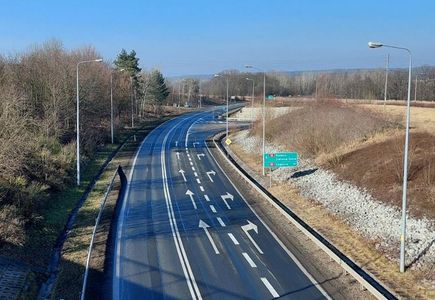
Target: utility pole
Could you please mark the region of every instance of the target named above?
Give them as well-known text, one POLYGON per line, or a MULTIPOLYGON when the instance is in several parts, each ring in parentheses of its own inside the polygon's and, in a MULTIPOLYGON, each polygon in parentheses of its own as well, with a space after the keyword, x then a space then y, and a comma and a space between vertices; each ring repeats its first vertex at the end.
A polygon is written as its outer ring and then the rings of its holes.
POLYGON ((387 97, 388 80, 389 66, 389 52, 386 56, 386 63, 385 80, 384 97, 384 108, 385 108, 387 97))

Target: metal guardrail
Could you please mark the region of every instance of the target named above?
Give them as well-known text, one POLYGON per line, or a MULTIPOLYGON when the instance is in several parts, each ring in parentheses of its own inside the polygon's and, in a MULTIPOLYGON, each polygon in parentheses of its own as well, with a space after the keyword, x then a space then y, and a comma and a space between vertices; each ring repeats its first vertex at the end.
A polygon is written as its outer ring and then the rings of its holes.
POLYGON ((85 298, 87 283, 88 276, 89 272, 89 267, 91 255, 97 228, 99 224, 103 211, 105 207, 108 196, 109 195, 111 191, 117 174, 121 174, 119 173, 123 171, 122 170, 121 166, 118 166, 113 175, 108 185, 105 193, 100 205, 100 208, 98 214, 96 218, 90 243, 88 250, 88 253, 86 263, 85 270, 80 298, 82 300, 86 299, 85 298))
POLYGON ((378 299, 398 299, 395 295, 374 278, 374 276, 368 272, 364 270, 343 253, 324 237, 306 223, 283 203, 275 197, 242 168, 229 153, 226 148, 222 145, 222 139, 224 135, 222 133, 217 135, 212 139, 215 146, 219 151, 222 156, 242 177, 250 185, 275 207, 303 233, 320 248, 332 259, 338 263, 343 269, 351 275, 366 289, 370 292, 378 299), (217 143, 216 141, 216 136, 219 136, 217 143))

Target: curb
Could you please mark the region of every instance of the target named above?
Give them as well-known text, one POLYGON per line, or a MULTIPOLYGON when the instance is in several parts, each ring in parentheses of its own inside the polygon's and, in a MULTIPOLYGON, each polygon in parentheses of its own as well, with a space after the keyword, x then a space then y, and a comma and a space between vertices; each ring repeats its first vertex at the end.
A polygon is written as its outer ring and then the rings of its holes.
POLYGON ((239 175, 259 193, 270 203, 276 208, 303 233, 320 248, 332 259, 336 262, 347 272, 351 275, 366 289, 378 299, 398 299, 395 295, 374 278, 374 276, 357 265, 354 261, 349 258, 318 232, 306 223, 284 204, 280 200, 275 197, 242 168, 234 159, 234 155, 231 150, 222 145, 222 141, 224 134, 220 133, 212 138, 213 143, 223 157, 239 175))

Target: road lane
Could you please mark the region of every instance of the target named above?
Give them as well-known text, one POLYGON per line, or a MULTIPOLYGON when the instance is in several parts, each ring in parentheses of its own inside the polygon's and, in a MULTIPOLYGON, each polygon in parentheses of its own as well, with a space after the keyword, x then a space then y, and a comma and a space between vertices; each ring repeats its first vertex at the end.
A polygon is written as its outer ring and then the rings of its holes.
POLYGON ((221 129, 218 125, 209 125, 213 113, 203 112, 181 117, 166 123, 148 136, 141 147, 124 203, 117 238, 118 242, 113 294, 114 298, 132 299, 137 297, 153 299, 161 299, 165 297, 183 299, 270 299, 279 295, 283 299, 324 299, 325 295, 289 255, 284 247, 249 207, 241 195, 217 165, 205 143, 206 138, 221 129))

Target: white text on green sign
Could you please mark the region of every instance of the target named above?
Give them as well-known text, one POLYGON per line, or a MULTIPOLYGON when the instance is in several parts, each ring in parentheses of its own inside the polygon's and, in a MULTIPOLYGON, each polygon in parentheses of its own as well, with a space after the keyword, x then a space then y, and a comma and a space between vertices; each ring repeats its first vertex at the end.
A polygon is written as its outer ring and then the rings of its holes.
POLYGON ((275 168, 294 167, 298 166, 298 153, 296 152, 280 152, 276 153, 272 153, 264 154, 264 167, 269 168, 275 168))

